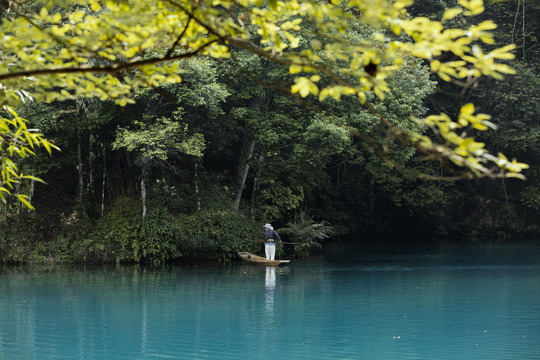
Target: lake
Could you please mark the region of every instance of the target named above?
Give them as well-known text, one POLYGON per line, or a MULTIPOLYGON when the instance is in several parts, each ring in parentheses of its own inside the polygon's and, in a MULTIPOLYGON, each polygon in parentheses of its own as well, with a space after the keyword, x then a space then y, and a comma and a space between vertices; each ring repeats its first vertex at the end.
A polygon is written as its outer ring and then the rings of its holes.
POLYGON ((446 242, 434 244, 407 245, 404 241, 401 245, 360 247, 330 246, 324 255, 305 260, 294 260, 287 266, 276 268, 250 266, 239 263, 222 266, 170 266, 145 268, 136 266, 87 267, 45 266, 0 268, 0 359, 355 359, 378 360, 405 359, 490 359, 540 359, 540 244, 528 242, 446 242))

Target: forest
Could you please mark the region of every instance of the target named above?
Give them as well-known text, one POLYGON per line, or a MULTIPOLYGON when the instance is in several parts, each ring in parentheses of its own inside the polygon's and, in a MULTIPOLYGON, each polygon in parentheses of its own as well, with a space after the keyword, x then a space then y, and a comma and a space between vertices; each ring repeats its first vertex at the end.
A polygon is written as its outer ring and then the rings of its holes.
MULTIPOLYGON (((540 3, 526 0, 488 1, 475 13, 475 1, 426 0, 406 3, 408 19, 421 19, 385 27, 370 20, 368 11, 351 0, 345 26, 327 13, 325 23, 294 13, 290 19, 281 19, 283 32, 274 39, 272 31, 243 16, 247 1, 219 1, 188 10, 184 1, 163 1, 163 6, 181 9, 186 18, 174 25, 170 50, 147 35, 148 44, 133 50, 128 26, 137 26, 140 34, 154 25, 139 12, 124 12, 122 6, 140 6, 128 1, 106 2, 88 1, 76 6, 68 2, 0 1, 1 35, 5 41, 0 47, 0 84, 4 121, 22 118, 43 137, 29 143, 34 155, 16 158, 16 168, 7 166, 9 135, 17 139, 21 132, 3 134, 0 257, 5 262, 161 262, 205 259, 224 261, 235 258, 237 251, 261 251, 263 224, 271 223, 284 240, 300 244, 288 252, 313 250, 333 241, 361 242, 410 241, 470 237, 507 238, 540 234, 540 3), (402 44, 418 44, 424 30, 406 30, 416 24, 427 29, 443 17, 445 28, 476 29, 479 33, 469 55, 453 49, 462 37, 438 53, 427 56, 402 44), (123 14, 114 28, 67 30, 58 26, 114 13, 123 14), (195 18, 200 26, 219 23, 237 37, 190 31, 195 18), (475 56, 500 53, 499 73, 492 77, 475 56), (141 62, 121 73, 105 70, 130 63, 113 54, 117 32, 123 58, 141 62), (62 43, 62 37, 88 38, 103 42, 99 50, 75 41, 62 43), (360 57, 342 56, 348 43, 363 46, 360 57), (444 113, 466 123, 443 128, 444 113), (45 36, 13 29, 21 21, 45 36), (74 81, 68 71, 54 69, 69 62, 75 76, 74 81), (508 52, 496 50, 515 43, 508 52), (489 114, 491 118, 474 115, 474 111, 489 114), (202 42, 215 35, 221 41, 202 42), (379 43, 399 45, 383 48, 379 43), (90 65, 96 74, 84 71, 90 65), (442 137, 441 147, 433 145, 442 137), (227 23, 229 15, 236 27, 227 23)), ((291 1, 256 2, 250 15, 285 13, 291 1)), ((399 2, 373 1, 369 8, 378 9, 399 2)), ((333 7, 333 1, 304 1, 333 7)))

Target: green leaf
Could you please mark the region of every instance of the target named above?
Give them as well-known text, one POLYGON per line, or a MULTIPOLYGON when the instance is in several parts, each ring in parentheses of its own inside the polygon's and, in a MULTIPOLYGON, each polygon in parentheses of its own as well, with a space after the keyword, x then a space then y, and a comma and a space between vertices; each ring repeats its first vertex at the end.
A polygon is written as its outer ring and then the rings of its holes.
POLYGON ((268 0, 268 3, 271 10, 276 11, 277 9, 277 0, 268 0))
POLYGON ((27 199, 29 198, 29 197, 25 195, 19 194, 17 196, 19 200, 20 201, 27 207, 32 210, 36 210, 35 209, 30 203, 27 199))

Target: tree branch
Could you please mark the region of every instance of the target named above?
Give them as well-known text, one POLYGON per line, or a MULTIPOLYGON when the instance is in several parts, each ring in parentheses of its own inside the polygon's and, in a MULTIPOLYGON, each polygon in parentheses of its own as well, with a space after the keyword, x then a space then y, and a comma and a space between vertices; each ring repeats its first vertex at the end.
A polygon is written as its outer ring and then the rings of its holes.
POLYGON ((170 48, 168 52, 165 57, 171 57, 173 52, 175 48, 178 44, 184 35, 188 28, 190 24, 193 17, 190 15, 183 30, 176 40, 170 48))
POLYGON ((86 73, 109 74, 117 74, 123 71, 134 69, 147 65, 151 65, 189 58, 197 55, 203 50, 217 41, 217 38, 203 45, 196 50, 186 53, 173 56, 147 59, 136 58, 129 62, 121 63, 105 66, 87 66, 83 65, 75 67, 65 67, 33 69, 8 73, 0 74, 0 80, 7 80, 17 78, 48 75, 61 74, 86 73))

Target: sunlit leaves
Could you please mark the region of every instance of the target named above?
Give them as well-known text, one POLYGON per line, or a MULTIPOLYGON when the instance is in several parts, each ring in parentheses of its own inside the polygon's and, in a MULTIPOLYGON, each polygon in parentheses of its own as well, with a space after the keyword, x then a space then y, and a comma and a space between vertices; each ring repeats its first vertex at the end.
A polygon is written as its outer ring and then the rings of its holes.
MULTIPOLYGON (((380 63, 390 64, 405 55, 412 55, 433 61, 444 52, 450 51, 464 60, 434 64, 433 71, 446 80, 482 75, 499 76, 512 71, 507 65, 494 63, 493 58, 505 59, 509 56, 482 58, 472 43, 478 39, 493 44, 491 32, 496 27, 492 21, 485 21, 468 29, 444 29, 441 22, 420 18, 405 20, 405 9, 413 3, 409 0, 392 2, 386 0, 348 1, 345 8, 336 6, 337 2, 323 2, 271 1, 266 9, 263 2, 240 1, 240 17, 232 16, 229 11, 238 4, 226 0, 209 2, 207 6, 196 6, 188 1, 155 2, 145 1, 107 2, 103 4, 94 0, 80 2, 93 12, 80 10, 69 13, 67 22, 62 20, 59 12, 51 13, 44 7, 35 17, 47 26, 38 29, 23 19, 3 23, 4 33, 10 37, 23 27, 28 36, 20 44, 12 37, 5 54, 13 53, 18 59, 15 70, 57 67, 89 66, 89 60, 101 62, 110 69, 108 75, 120 74, 124 65, 150 58, 160 63, 171 57, 191 52, 206 54, 217 58, 229 56, 227 42, 249 39, 248 23, 255 28, 266 51, 272 54, 300 47, 302 24, 308 21, 315 24, 328 36, 336 36, 335 41, 329 42, 322 58, 320 41, 311 48, 303 48, 300 59, 294 57, 294 53, 282 53, 286 57, 292 56, 291 74, 316 69, 318 63, 326 59, 340 65, 336 72, 355 76, 363 85, 361 91, 372 88, 382 98, 387 88, 384 82, 385 73, 393 71, 391 66, 380 70, 382 75, 376 83, 366 76, 359 65, 374 60, 380 63), (354 44, 342 36, 353 21, 381 28, 387 28, 398 34, 404 31, 414 42, 396 41, 381 34, 354 44), (26 51, 29 45, 35 48, 34 54, 26 51), (228 12, 220 11, 217 4, 228 12)), ((103 99, 108 91, 118 85, 105 80, 99 85, 104 91, 82 93, 74 88, 89 89, 87 83, 97 81, 84 76, 66 75, 62 79, 50 78, 38 84, 43 88, 65 87, 68 92, 47 96, 48 101, 67 99, 78 96, 95 96, 103 99)), ((458 8, 448 9, 442 17, 442 23, 461 14, 472 17, 483 12, 483 0, 461 0, 458 8)), ((120 92, 116 90, 113 97, 117 103, 124 104, 132 86, 147 85, 139 77, 120 92)), ((174 73, 163 67, 154 65, 151 72, 162 74, 161 78, 169 78, 174 73)), ((299 80, 302 84, 293 85, 296 92, 306 93, 304 80, 299 80)), ((316 94, 312 84, 308 93, 316 94)))
POLYGON ((24 204, 24 205, 30 209, 34 210, 34 208, 30 203, 28 200, 29 198, 28 196, 23 194, 18 194, 20 195, 17 195, 18 200, 24 204))
POLYGON ((435 60, 430 63, 431 70, 439 75, 442 79, 446 81, 450 81, 452 77, 458 77, 458 71, 463 70, 467 71, 469 70, 463 66, 467 63, 464 61, 457 61, 442 63, 437 60, 435 60))
POLYGON ((445 11, 441 20, 443 22, 454 18, 462 13, 464 11, 460 8, 452 8, 445 10, 445 11))
MULTIPOLYGON (((41 93, 48 89, 63 88, 66 92, 59 91, 51 95, 37 94, 37 98, 49 101, 63 100, 82 96, 112 99, 121 104, 126 103, 134 86, 148 86, 165 79, 178 80, 178 75, 170 68, 159 64, 191 51, 194 55, 202 53, 215 57, 228 57, 228 47, 217 42, 218 35, 210 33, 208 29, 195 21, 189 21, 190 16, 187 12, 187 3, 179 2, 178 7, 165 5, 161 2, 142 1, 122 3, 107 1, 104 12, 98 1, 83 2, 82 5, 89 5, 93 13, 82 9, 68 14, 63 19, 60 13, 53 13, 44 8, 37 13, 32 21, 21 18, 3 22, 0 35, 4 35, 3 58, 0 62, 0 81, 10 88, 26 88, 30 85, 33 91, 41 93), (131 83, 118 85, 113 79, 130 75, 130 71, 138 67, 128 65, 138 62, 147 66, 146 77, 131 77, 131 83), (32 79, 32 84, 19 81, 29 72, 43 75, 32 79), (4 63, 12 64, 8 73, 1 74, 4 63), (97 82, 101 90, 84 92, 97 82), (92 78, 90 72, 104 75, 92 78)), ((201 12, 200 19, 218 14, 209 10, 207 14, 201 12)), ((221 25, 227 28, 237 26, 231 21, 221 25)), ((294 28, 295 23, 291 23, 289 27, 294 28)))
POLYGON ((472 77, 491 76, 501 80, 503 74, 512 74, 513 70, 508 65, 497 63, 494 59, 512 59, 514 55, 509 52, 514 49, 514 45, 508 45, 495 50, 486 55, 482 51, 481 47, 474 43, 479 40, 488 44, 495 44, 491 31, 496 28, 496 24, 490 20, 484 21, 477 25, 472 25, 467 29, 444 29, 442 23, 459 15, 473 16, 482 13, 484 9, 482 0, 463 0, 458 2, 463 8, 454 8, 446 10, 440 22, 424 18, 416 18, 402 21, 400 25, 407 34, 414 40, 414 44, 396 42, 395 46, 414 55, 431 61, 432 71, 440 76, 443 80, 462 79, 472 77), (451 52, 461 59, 444 63, 436 58, 446 52, 451 52))
MULTIPOLYGON (((3 115, 0 115, 0 171, 1 175, 0 184, 0 200, 7 202, 6 196, 10 196, 20 182, 25 179, 42 182, 42 180, 33 176, 23 174, 17 162, 25 158, 30 155, 35 155, 34 149, 43 147, 50 155, 53 149, 60 150, 55 145, 44 139, 42 134, 37 129, 28 129, 26 120, 18 116, 17 112, 11 106, 3 106, 3 115)), ((28 200, 28 196, 21 194, 17 194, 18 200, 26 206, 33 209, 28 200)))
POLYGON ((130 152, 137 153, 138 159, 142 162, 165 161, 170 156, 175 153, 179 153, 198 157, 202 156, 205 145, 203 136, 200 134, 190 134, 187 125, 184 125, 179 122, 162 118, 154 123, 147 125, 143 123, 137 123, 139 129, 120 129, 116 140, 112 147, 115 149, 123 148, 130 152))
POLYGON ((476 26, 472 25, 469 29, 470 35, 472 38, 479 39, 488 44, 495 44, 492 34, 488 31, 496 29, 497 25, 493 21, 489 20, 483 22, 476 26))
POLYGON ((489 126, 493 129, 496 129, 495 125, 488 121, 491 119, 491 116, 484 114, 472 115, 475 111, 475 107, 472 103, 468 103, 462 107, 459 115, 458 122, 462 127, 468 126, 469 124, 474 128, 480 130, 487 130, 489 126))
POLYGON ((327 97, 331 97, 338 101, 340 100, 342 95, 349 95, 354 94, 357 92, 354 88, 342 86, 335 86, 333 87, 327 87, 322 90, 319 95, 319 100, 322 101, 326 99, 327 97))
POLYGON ((458 4, 467 9, 464 13, 464 14, 469 16, 478 15, 482 13, 483 13, 484 9, 483 0, 458 0, 458 4))
POLYGON ((493 51, 486 55, 479 46, 474 45, 472 48, 472 56, 463 56, 463 59, 474 65, 473 74, 474 76, 489 75, 497 79, 503 79, 502 74, 513 74, 516 72, 507 65, 495 63, 495 58, 513 58, 513 54, 507 52, 515 47, 515 45, 511 45, 493 51))
POLYGON ((302 97, 306 97, 311 94, 316 96, 319 92, 319 89, 315 83, 318 79, 317 77, 313 77, 309 79, 305 77, 300 77, 295 79, 295 83, 291 89, 292 93, 299 93, 302 97))
POLYGON ((100 4, 96 1, 91 1, 89 2, 91 10, 95 12, 99 11, 101 8, 100 4))
MULTIPOLYGON (((25 91, 37 100, 56 101, 89 97, 113 101, 120 106, 132 102, 131 96, 137 87, 157 86, 164 82, 178 82, 182 78, 176 62, 197 56, 209 56, 217 59, 231 57, 231 48, 241 48, 288 67, 291 74, 291 92, 303 97, 316 96, 321 100, 332 98, 338 100, 347 95, 356 95, 363 104, 374 95, 381 100, 390 91, 386 81, 391 73, 404 67, 404 59, 414 57, 428 61, 432 72, 444 80, 467 86, 480 76, 489 76, 500 79, 506 74, 513 74, 515 70, 501 61, 512 60, 514 45, 509 45, 486 52, 482 46, 494 44, 493 31, 497 25, 490 20, 474 22, 462 29, 446 27, 457 16, 474 17, 484 12, 484 2, 480 0, 458 0, 458 6, 446 10, 439 21, 421 17, 411 19, 406 10, 413 0, 351 0, 345 1, 251 0, 203 0, 195 2, 188 0, 161 1, 145 0, 108 1, 82 0, 73 2, 70 7, 53 0, 34 14, 4 19, 1 25, 2 53, 0 60, 0 84, 6 91, 25 91), (359 25, 373 30, 369 36, 352 36, 359 25)), ((447 156, 456 164, 474 169, 477 175, 483 174, 478 165, 486 158, 474 158, 475 154, 484 153, 483 147, 455 132, 465 127, 482 131, 492 126, 487 115, 476 114, 466 105, 455 122, 443 117, 426 119, 426 123, 445 137, 445 143, 439 144, 411 131, 411 138, 421 141, 426 151, 437 151, 442 157, 447 156), (454 158, 468 154, 464 161, 454 158)), ((0 99, 1 105, 16 105, 16 98, 0 99)), ((503 169, 520 169, 515 166, 503 169)))
POLYGON ((424 124, 432 128, 437 135, 444 141, 444 145, 439 145, 435 143, 427 136, 418 134, 413 135, 413 139, 420 148, 430 152, 440 153, 457 165, 469 168, 479 177, 481 174, 495 176, 494 168, 488 168, 486 164, 491 163, 495 165, 503 171, 506 177, 514 177, 524 179, 524 176, 520 174, 521 171, 528 168, 527 164, 520 163, 515 160, 510 161, 501 152, 496 156, 489 153, 485 148, 485 144, 480 142, 475 141, 473 137, 468 135, 468 129, 474 129, 484 131, 490 128, 495 128, 495 125, 490 122, 490 116, 482 113, 476 114, 474 104, 468 103, 461 108, 457 121, 453 121, 448 115, 444 114, 428 116, 424 121, 424 124), (458 130, 465 130, 459 134, 458 130))

